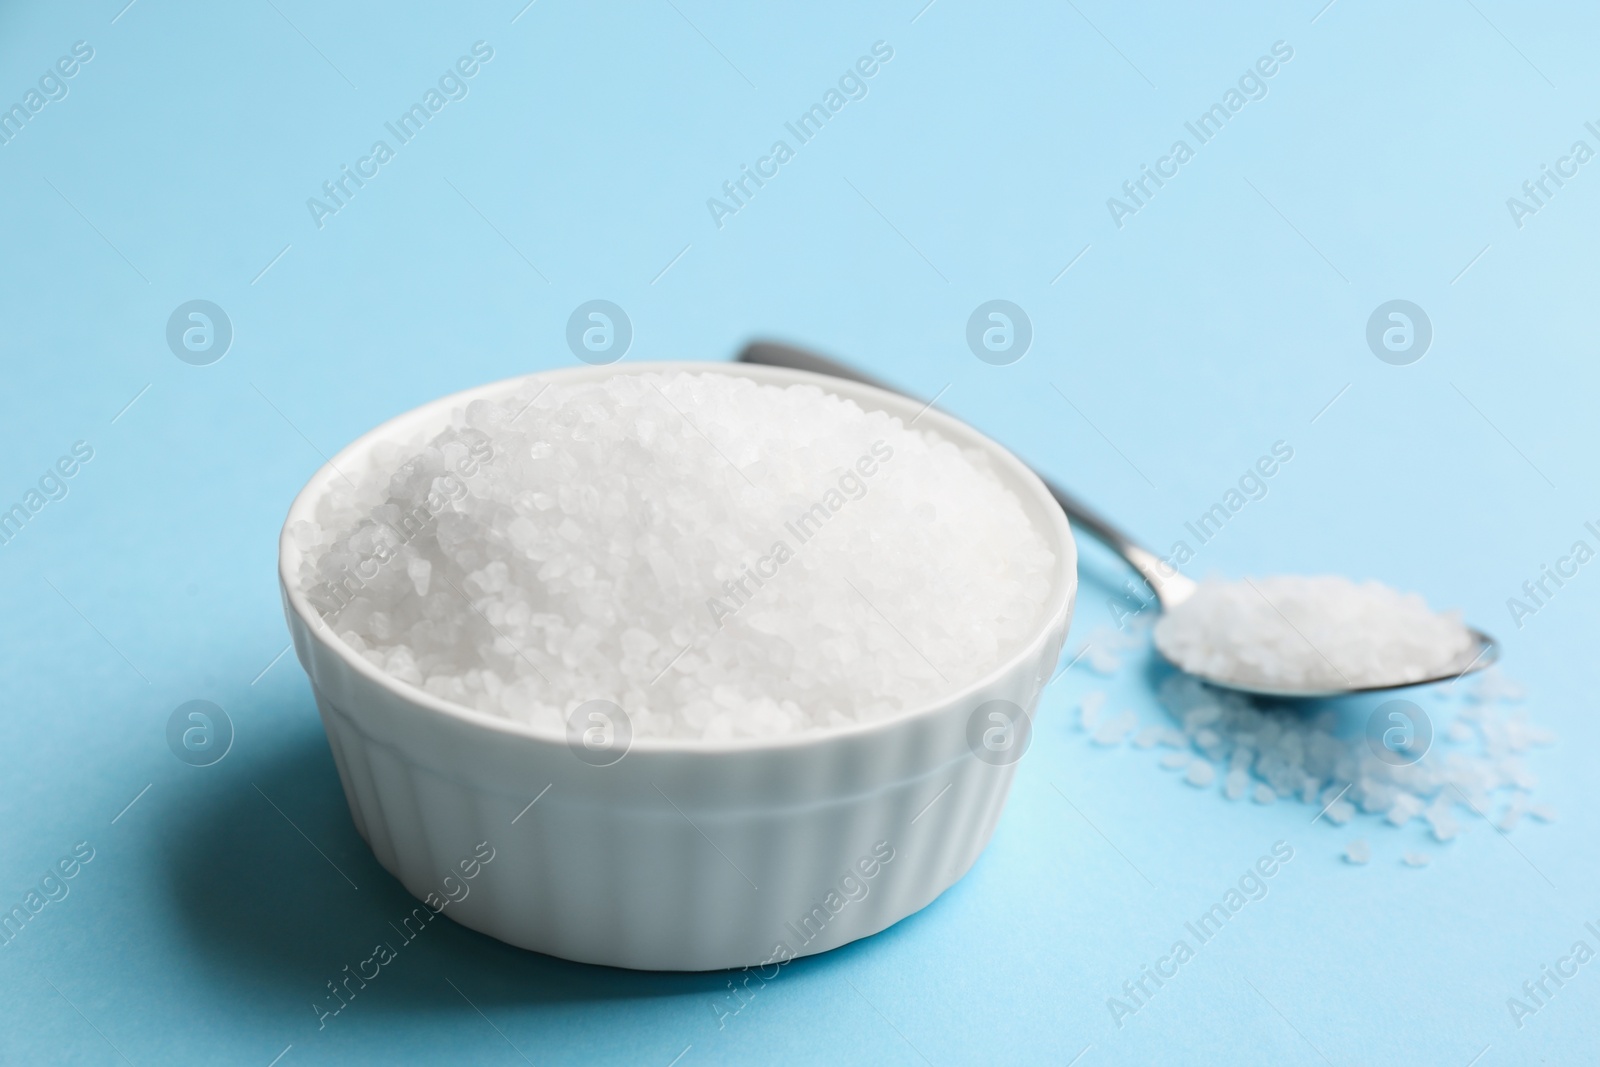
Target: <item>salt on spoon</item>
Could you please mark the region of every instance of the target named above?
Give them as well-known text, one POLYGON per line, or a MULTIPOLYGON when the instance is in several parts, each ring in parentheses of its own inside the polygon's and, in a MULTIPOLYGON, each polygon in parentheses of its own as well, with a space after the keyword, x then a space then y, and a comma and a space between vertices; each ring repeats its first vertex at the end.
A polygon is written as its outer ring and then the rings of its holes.
MULTIPOLYGON (((1239 582, 1194 582, 1046 479, 1042 479, 1075 528, 1084 530, 1122 557, 1154 590, 1165 615, 1155 627, 1155 646, 1169 662, 1217 687, 1278 698, 1325 698, 1444 681, 1486 668, 1498 659, 1498 644, 1485 633, 1465 626, 1456 616, 1433 613, 1418 596, 1407 596, 1376 582, 1356 583, 1341 577, 1280 576, 1239 582)), ((895 391, 880 381, 834 361, 785 344, 758 341, 748 345, 738 358, 744 362, 808 371, 895 391)))
POLYGON ((1170 608, 1154 629, 1154 643, 1163 656, 1180 668, 1206 678, 1228 678, 1237 686, 1278 693, 1410 685, 1459 673, 1480 651, 1479 641, 1456 615, 1433 613, 1418 595, 1404 595, 1375 581, 1357 583, 1339 576, 1276 576, 1257 580, 1200 582, 1191 596, 1170 608))

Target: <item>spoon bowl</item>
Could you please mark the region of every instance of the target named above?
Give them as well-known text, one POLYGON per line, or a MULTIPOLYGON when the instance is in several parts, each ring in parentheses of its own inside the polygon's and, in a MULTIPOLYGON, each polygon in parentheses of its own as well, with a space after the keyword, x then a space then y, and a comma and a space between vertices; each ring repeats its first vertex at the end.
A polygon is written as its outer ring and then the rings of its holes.
POLYGON ((1480 630, 1468 627, 1473 644, 1451 669, 1420 679, 1398 683, 1326 689, 1294 689, 1260 686, 1190 671, 1209 685, 1261 698, 1284 700, 1318 700, 1381 692, 1454 681, 1493 665, 1499 659, 1500 646, 1494 638, 1480 630))

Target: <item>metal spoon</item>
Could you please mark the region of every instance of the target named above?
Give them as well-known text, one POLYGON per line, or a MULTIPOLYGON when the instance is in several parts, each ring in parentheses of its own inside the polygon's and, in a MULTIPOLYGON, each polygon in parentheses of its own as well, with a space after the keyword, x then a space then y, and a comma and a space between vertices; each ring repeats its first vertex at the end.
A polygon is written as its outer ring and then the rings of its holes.
MULTIPOLYGON (((1094 536, 1136 570, 1155 593, 1163 611, 1170 611, 1193 595, 1198 584, 1162 562, 1156 554, 1134 542, 1130 537, 1041 474, 1041 480, 1066 514, 1071 525, 1094 536)), ((1210 685, 1260 696, 1295 699, 1317 699, 1411 687, 1455 679, 1486 668, 1499 658, 1498 642, 1482 631, 1468 628, 1475 642, 1470 659, 1437 676, 1400 684, 1311 690, 1287 690, 1258 686, 1221 677, 1199 675, 1210 685)), ((897 393, 901 391, 849 366, 796 347, 777 342, 757 341, 749 343, 736 359, 741 362, 802 370, 852 381, 897 393)))

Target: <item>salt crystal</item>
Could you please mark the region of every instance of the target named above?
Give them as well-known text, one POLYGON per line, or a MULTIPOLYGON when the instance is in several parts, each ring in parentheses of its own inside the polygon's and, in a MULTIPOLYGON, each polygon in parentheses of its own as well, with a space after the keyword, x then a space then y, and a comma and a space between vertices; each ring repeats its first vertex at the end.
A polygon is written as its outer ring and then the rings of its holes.
POLYGON ((1527 724, 1522 717, 1515 717, 1506 723, 1505 739, 1506 745, 1511 752, 1520 753, 1526 750, 1531 744, 1527 724))
POLYGON ((289 530, 290 537, 295 546, 302 550, 308 550, 317 545, 320 539, 320 528, 314 524, 303 520, 299 520, 292 524, 289 530))
POLYGON ((1357 839, 1348 843, 1344 852, 1344 857, 1347 862, 1358 865, 1366 864, 1370 860, 1371 852, 1369 844, 1364 840, 1357 839))
POLYGON ((1461 833, 1461 827, 1453 812, 1454 805, 1442 795, 1432 802, 1422 814, 1428 823, 1435 839, 1441 842, 1452 840, 1461 833))
POLYGON ((1392 807, 1399 793, 1396 789, 1370 780, 1364 780, 1358 784, 1359 803, 1362 810, 1370 814, 1376 814, 1386 812, 1392 807))
POLYGON ((1402 855, 1402 860, 1405 865, 1415 868, 1419 868, 1428 865, 1431 861, 1431 856, 1427 853, 1407 851, 1402 855))
POLYGON ((1155 644, 1162 655, 1185 671, 1225 682, 1288 691, 1319 691, 1414 683, 1462 669, 1476 652, 1476 640, 1456 615, 1437 615, 1417 595, 1405 595, 1374 581, 1357 583, 1342 577, 1277 576, 1242 582, 1202 581, 1193 595, 1159 619, 1154 629, 1155 644))
POLYGON ((407 563, 407 574, 418 597, 426 596, 429 589, 432 566, 429 560, 419 557, 413 557, 407 563))
MULTIPOLYGON (((1362 733, 1349 730, 1349 717, 1328 708, 1314 714, 1287 710, 1275 702, 1211 688, 1192 675, 1174 672, 1162 680, 1158 696, 1181 729, 1163 727, 1156 743, 1178 750, 1160 760, 1166 770, 1188 769, 1196 748, 1209 768, 1195 772, 1203 776, 1245 771, 1244 789, 1225 776, 1223 794, 1231 799, 1248 794, 1259 804, 1294 798, 1312 806, 1333 825, 1348 825, 1361 810, 1402 826, 1422 815, 1434 840, 1447 843, 1471 829, 1455 806, 1480 817, 1496 807, 1498 798, 1508 787, 1523 791, 1519 800, 1500 819, 1508 827, 1531 811, 1525 794, 1535 779, 1512 745, 1535 744, 1548 733, 1532 725, 1523 709, 1509 714, 1500 700, 1452 705, 1446 730, 1458 744, 1452 747, 1437 745, 1415 763, 1395 764, 1377 756, 1362 733)), ((1148 726, 1139 735, 1142 744, 1154 736, 1148 726)))
POLYGON ((1105 677, 1113 674, 1121 667, 1121 659, 1108 649, 1097 646, 1091 646, 1088 650, 1087 659, 1088 665, 1097 673, 1105 677))
POLYGON ((1544 804, 1532 805, 1528 810, 1528 814, 1539 821, 1547 823, 1551 823, 1555 821, 1557 817, 1557 813, 1552 806, 1544 804))
POLYGON ((1521 687, 1505 678, 1496 666, 1479 673, 1472 682, 1467 695, 1468 699, 1480 704, 1486 704, 1498 702, 1516 702, 1521 700, 1524 694, 1521 687))
POLYGON ((1213 782, 1215 775, 1215 770, 1211 763, 1204 760, 1196 760, 1189 765, 1184 779, 1191 785, 1202 788, 1208 786, 1213 782))
POLYGON ((574 707, 600 697, 624 707, 638 736, 757 737, 846 727, 923 706, 977 682, 1028 641, 1050 594, 1055 557, 1038 529, 983 455, 812 385, 779 387, 725 374, 635 372, 584 383, 533 383, 492 400, 477 400, 407 441, 386 442, 321 501, 314 520, 289 532, 304 554, 296 580, 346 644, 398 679, 460 704, 560 732, 574 707))
POLYGON ((1244 795, 1249 780, 1247 772, 1241 769, 1235 769, 1229 771, 1225 778, 1224 785, 1224 795, 1230 800, 1235 800, 1244 795))
POLYGON ((1098 744, 1108 746, 1120 744, 1131 730, 1137 725, 1137 717, 1131 709, 1124 709, 1115 716, 1101 723, 1092 735, 1092 740, 1098 744))
POLYGON ((1526 793, 1515 793, 1507 807, 1496 822, 1496 826, 1503 831, 1508 832, 1514 829, 1523 815, 1528 812, 1528 798, 1526 793))
POLYGON ((1387 821, 1396 826, 1402 826, 1421 813, 1423 806, 1421 801, 1413 795, 1403 794, 1395 798, 1386 815, 1387 821))
POLYGON ((1093 731, 1099 723, 1102 710, 1106 702, 1107 696, 1103 691, 1095 690, 1086 694, 1081 700, 1079 708, 1080 716, 1080 727, 1086 731, 1093 731))
POLYGON ((1155 726, 1146 726, 1140 730, 1133 740, 1133 745, 1140 749, 1149 749, 1154 747, 1160 742, 1163 731, 1161 727, 1155 726))

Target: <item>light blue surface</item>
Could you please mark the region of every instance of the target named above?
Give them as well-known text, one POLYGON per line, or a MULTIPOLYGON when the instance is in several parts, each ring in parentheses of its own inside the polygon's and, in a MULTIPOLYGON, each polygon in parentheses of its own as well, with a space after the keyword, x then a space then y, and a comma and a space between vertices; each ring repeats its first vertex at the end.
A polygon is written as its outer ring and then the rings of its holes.
MULTIPOLYGON (((10 104, 80 40, 94 55, 0 151, 5 226, 0 264, 0 502, 9 507, 79 440, 94 456, 0 553, 6 741, 0 754, 0 902, 9 908, 79 841, 95 856, 0 954, 5 1063, 589 1063, 1155 1063, 1587 1063, 1599 1042, 1600 963, 1590 963, 1519 1030, 1505 1002, 1599 922, 1594 627, 1600 572, 1588 567, 1519 630, 1505 604, 1596 520, 1594 266, 1600 162, 1590 162, 1518 229, 1505 202, 1600 121, 1596 14, 1580 6, 1481 0, 1248 4, 1221 13, 1170 5, 797 4, 765 10, 661 0, 601 12, 562 0, 451 4, 449 12, 268 0, 219 5, 95 0, 0 10, 0 104, 10 104), (878 937, 794 966, 718 1028, 725 977, 634 974, 570 965, 438 924, 322 1031, 310 1007, 411 905, 353 830, 303 674, 284 648, 274 543, 288 501, 325 456, 380 421, 449 390, 574 361, 563 340, 569 313, 594 297, 625 307, 636 332, 628 360, 728 357, 751 335, 779 335, 849 358, 970 420, 1164 549, 1278 439, 1296 456, 1190 565, 1192 574, 1338 571, 1412 588, 1498 633, 1534 716, 1562 739, 1529 759, 1561 821, 1435 845, 1366 816, 1341 831, 1298 804, 1237 805, 1176 783, 1148 751, 1095 749, 1071 724, 1076 698, 1101 683, 1078 666, 1047 690, 1006 816, 976 869, 932 907, 878 937), (1105 1003, 1277 840, 1296 853, 1249 908, 1120 1030, 1105 1003), (1105 205, 1278 40, 1294 58, 1120 230, 1105 205), (320 230, 305 205, 478 40, 494 57, 320 230), (720 230, 705 203, 740 172, 880 40, 894 58, 720 230), (238 734, 221 763, 186 767, 166 746, 167 717, 191 698, 221 704, 238 734), (224 307, 236 333, 225 359, 202 368, 175 359, 163 336, 172 309, 195 298, 224 307), (967 315, 994 297, 1025 308, 1036 336, 1020 363, 991 367, 965 347, 967 315), (1366 348, 1368 314, 1397 297, 1426 308, 1436 336, 1421 362, 1391 367, 1366 348), (1373 864, 1350 868, 1337 853, 1356 836, 1373 842, 1373 864), (1427 870, 1399 865, 1407 847, 1434 853, 1427 870)), ((1122 573, 1088 549, 1077 636, 1103 622, 1122 573)), ((1141 662, 1111 681, 1115 703, 1160 719, 1141 662)), ((1417 697, 1444 724, 1456 704, 1417 697)))

